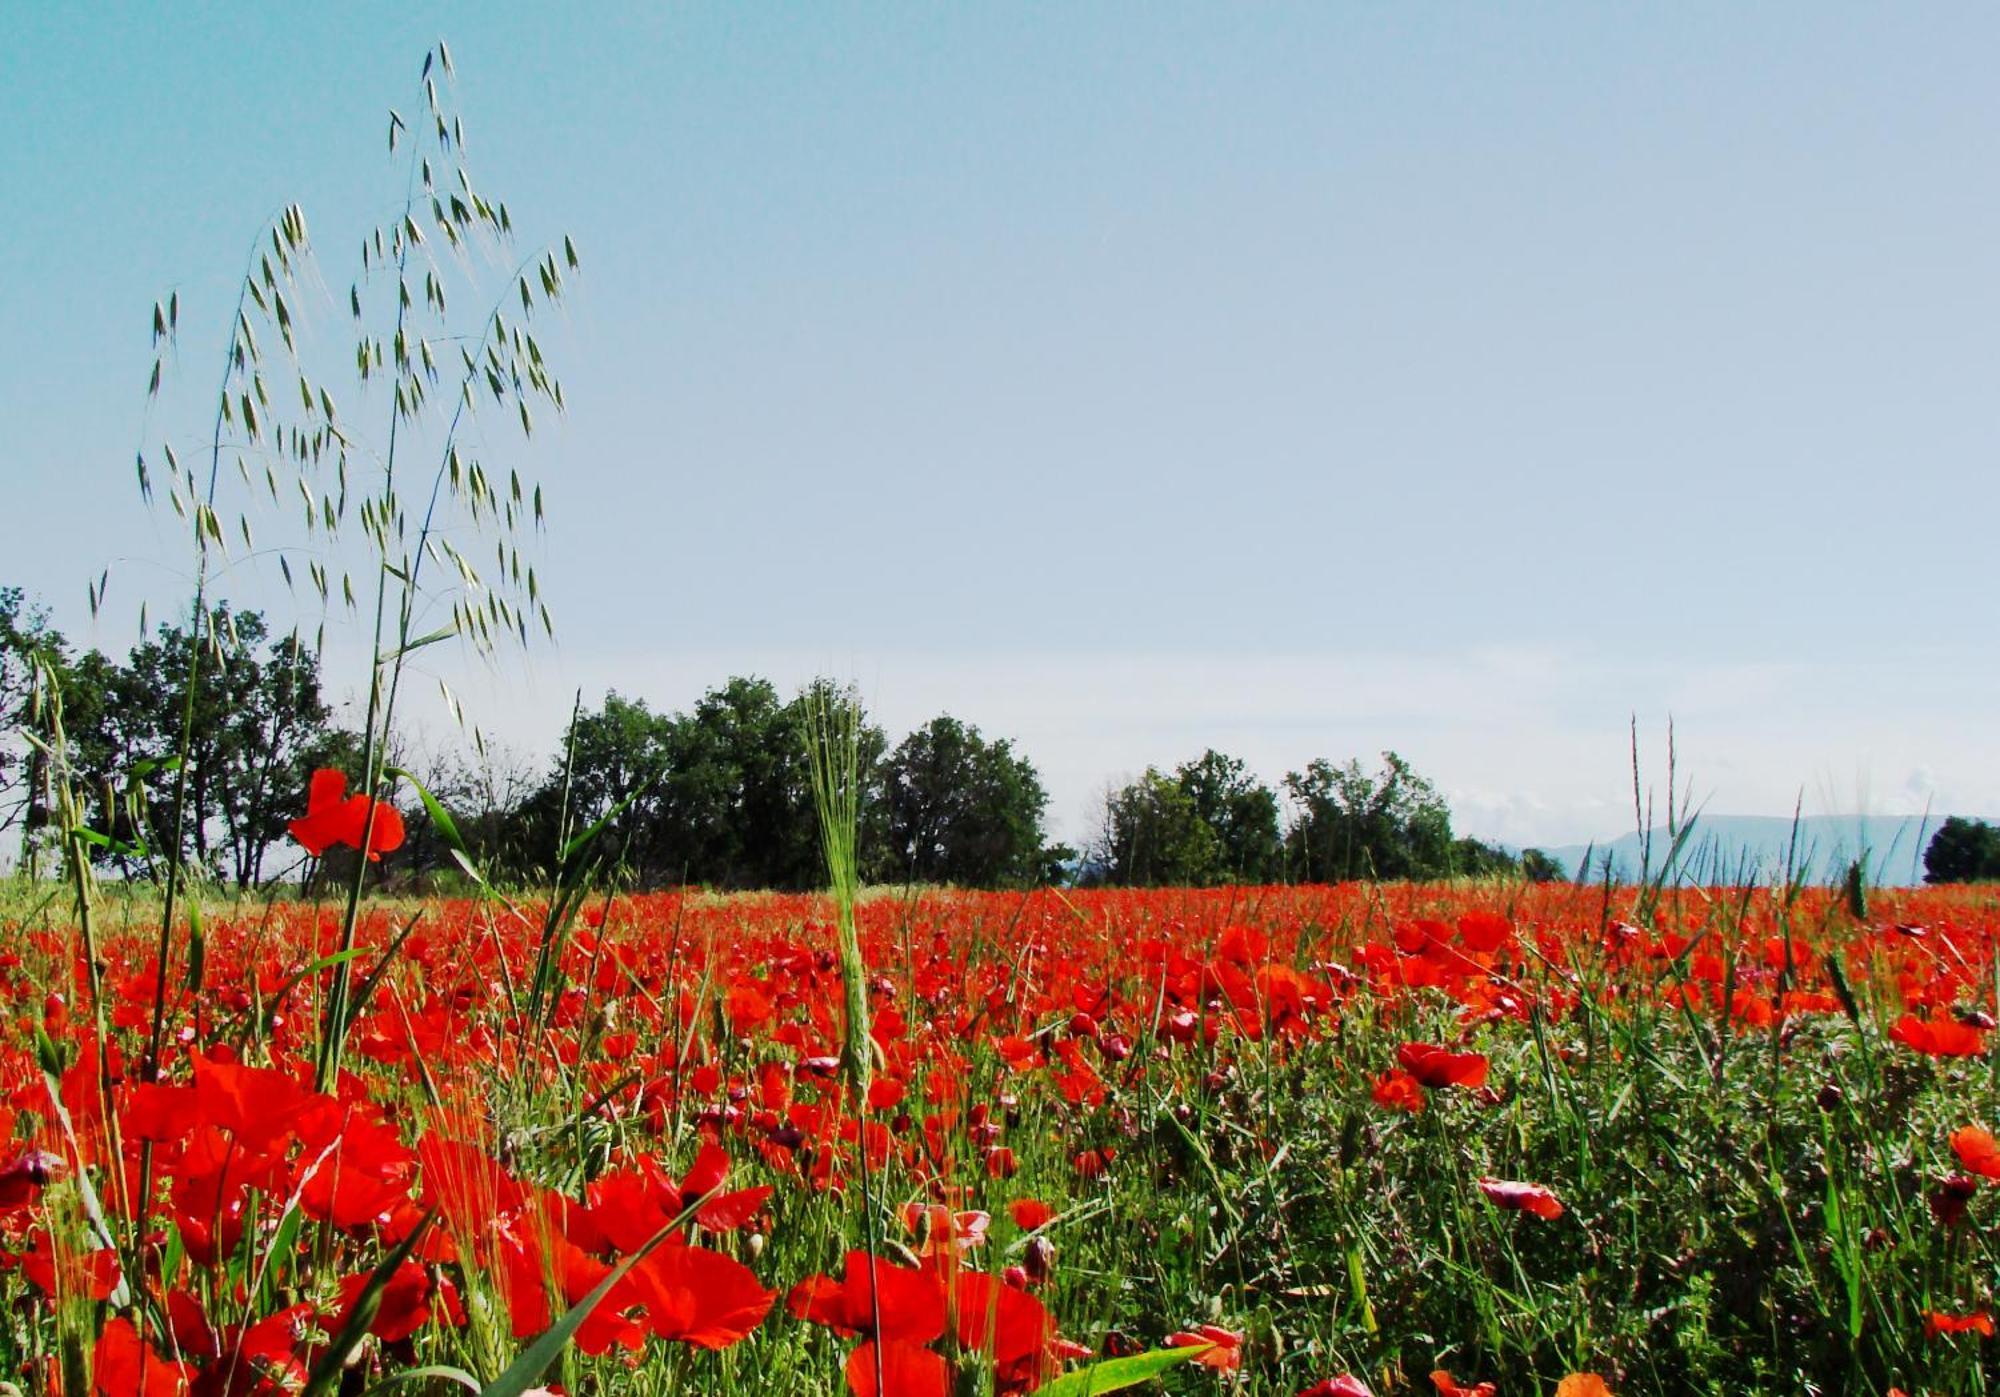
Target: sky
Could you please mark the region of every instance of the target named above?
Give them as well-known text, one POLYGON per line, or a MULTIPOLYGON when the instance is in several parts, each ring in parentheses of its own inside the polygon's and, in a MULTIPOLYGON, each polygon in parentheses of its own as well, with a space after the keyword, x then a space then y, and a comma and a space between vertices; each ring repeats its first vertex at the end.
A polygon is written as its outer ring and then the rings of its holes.
MULTIPOLYGON (((521 251, 571 235, 584 261, 561 316, 542 325, 568 407, 525 445, 493 435, 493 459, 544 483, 551 523, 534 552, 557 616, 558 642, 484 661, 440 646, 423 656, 483 729, 531 754, 551 751, 577 689, 680 709, 731 673, 852 678, 893 737, 943 710, 1015 742, 1044 772, 1056 834, 1084 838, 1106 784, 1221 747, 1273 781, 1310 760, 1399 751, 1449 796, 1461 831, 1520 844, 1602 839, 1632 825, 1630 725, 1637 720, 1645 784, 1663 788, 1669 718, 1683 781, 1718 813, 2000 812, 2000 665, 1988 538, 2000 499, 2000 10, 1976 5, 1145 5, 1071 6, 12 6, 0 22, 0 256, 0 579, 46 598, 71 640, 118 650, 188 593, 185 536, 132 489, 134 452, 164 439, 198 443, 245 249, 278 207, 302 205, 317 249, 305 349, 337 366, 361 233, 400 202, 405 176, 384 145, 388 108, 417 112, 417 64, 442 35, 479 187, 508 200, 521 251), (147 407, 151 305, 177 291, 181 332, 158 405, 147 407), (92 619, 84 589, 109 567, 108 604, 92 619)), ((225 593, 284 619, 303 609, 256 559, 225 574, 225 593)), ((337 694, 364 687, 357 627, 335 617, 326 662, 337 694)), ((387 404, 331 371, 352 420, 387 427, 387 404)), ((450 732, 442 702, 427 698, 414 721, 450 732)))

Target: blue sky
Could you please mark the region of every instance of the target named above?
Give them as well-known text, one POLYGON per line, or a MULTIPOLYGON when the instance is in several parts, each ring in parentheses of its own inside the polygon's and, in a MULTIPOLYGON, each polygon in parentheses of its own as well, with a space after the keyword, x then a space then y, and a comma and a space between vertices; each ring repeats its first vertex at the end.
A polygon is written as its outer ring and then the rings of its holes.
MULTIPOLYGON (((1629 824, 1627 717, 1657 740, 1671 711, 1696 791, 1727 812, 1921 808, 2000 811, 1990 546, 2000 402, 2000 12, 1979 6, 1147 6, 446 7, 17 7, 6 21, 0 484, 10 525, 1 577, 48 596, 73 637, 124 646, 142 597, 167 605, 186 550, 131 494, 133 449, 199 417, 244 246, 278 205, 305 206, 324 278, 320 350, 342 345, 353 247, 402 189, 382 142, 387 107, 413 110, 416 61, 443 34, 481 186, 508 199, 524 245, 569 232, 586 261, 555 347, 570 413, 510 460, 546 480, 553 524, 541 551, 561 643, 493 670, 438 659, 487 728, 528 749, 550 743, 576 685, 681 706, 730 671, 851 674, 893 729, 945 709, 1019 740, 1050 777, 1059 828, 1080 834, 1103 781, 1222 744, 1266 772, 1395 746, 1454 796, 1463 828, 1520 841, 1598 837, 1629 824), (145 414, 148 308, 171 287, 183 300, 181 359, 156 417, 145 414), (92 624, 83 588, 114 563, 111 609, 92 624)), ((231 575, 245 601, 286 609, 267 571, 231 575)))

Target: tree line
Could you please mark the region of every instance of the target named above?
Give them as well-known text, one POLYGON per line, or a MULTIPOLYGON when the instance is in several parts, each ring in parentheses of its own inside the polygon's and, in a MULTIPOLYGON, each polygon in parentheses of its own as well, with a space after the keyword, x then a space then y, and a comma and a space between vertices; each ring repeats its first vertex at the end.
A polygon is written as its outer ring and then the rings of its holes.
MULTIPOLYGON (((1171 770, 1152 769, 1105 792, 1097 827, 1079 850, 1047 838, 1047 794, 1035 765, 1009 740, 942 713, 896 741, 863 713, 859 741, 864 793, 858 855, 866 880, 990 887, 1076 882, 1145 886, 1507 875, 1557 879, 1564 870, 1534 849, 1520 855, 1452 832, 1449 808, 1434 786, 1391 751, 1376 770, 1316 758, 1271 788, 1237 758, 1211 750, 1171 770)), ((360 743, 324 698, 317 653, 255 612, 219 611, 198 702, 188 708, 189 628, 164 623, 117 662, 96 650, 75 651, 18 587, 0 589, 0 829, 16 836, 22 865, 39 872, 50 858, 47 760, 28 734, 51 737, 58 720, 98 862, 126 877, 145 877, 169 852, 162 835, 185 829, 181 859, 243 888, 297 875, 305 862, 284 837, 315 767, 358 768, 360 743), (192 731, 184 782, 165 780, 187 724, 192 731), (177 822, 172 793, 184 786, 189 818, 177 822)), ((392 753, 453 814, 460 833, 488 874, 525 883, 543 878, 566 837, 601 820, 625 880, 636 886, 797 889, 816 886, 822 871, 803 729, 807 705, 832 687, 825 679, 788 698, 764 678, 733 676, 681 712, 662 712, 612 691, 594 710, 578 706, 552 759, 538 763, 506 748, 392 753)), ((404 876, 453 867, 452 855, 427 821, 416 819, 395 863, 404 876)))

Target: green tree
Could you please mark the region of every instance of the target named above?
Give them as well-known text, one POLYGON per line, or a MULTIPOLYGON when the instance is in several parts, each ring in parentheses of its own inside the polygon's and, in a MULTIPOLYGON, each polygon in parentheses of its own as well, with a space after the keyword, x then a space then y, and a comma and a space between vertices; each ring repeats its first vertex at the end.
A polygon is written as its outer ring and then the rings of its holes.
POLYGON ((1207 886, 1223 879, 1227 855, 1223 842, 1178 780, 1150 766, 1139 779, 1107 795, 1095 856, 1098 872, 1108 882, 1129 886, 1207 886))
POLYGON ((1985 822, 1954 816, 1946 819, 1933 836, 1924 854, 1925 882, 1933 884, 1969 883, 2000 879, 2000 830, 1985 822))
POLYGON ((1520 871, 1520 861, 1503 848, 1475 838, 1461 837, 1452 842, 1451 874, 1458 877, 1489 878, 1509 876, 1520 871))
MULTIPOLYGON (((135 647, 121 666, 92 651, 66 668, 63 679, 65 726, 94 828, 122 843, 149 845, 155 862, 176 857, 245 888, 264 880, 269 851, 284 837, 286 823, 301 811, 311 769, 326 764, 352 772, 347 743, 333 728, 321 694, 317 657, 292 635, 272 638, 261 614, 217 609, 196 695, 189 745, 182 752, 182 727, 195 649, 185 628, 169 623, 135 647), (130 794, 147 770, 160 771, 176 756, 186 763, 186 780, 156 782, 158 802, 141 801, 143 828, 134 828, 130 794), (173 792, 186 791, 187 819, 177 821, 173 792), (183 829, 185 844, 178 852, 171 847, 173 830, 183 829)), ((114 848, 98 855, 130 875, 142 871, 131 857, 114 848)))
MULTIPOLYGON (((627 878, 643 885, 691 883, 727 888, 803 889, 818 885, 820 852, 803 735, 806 695, 828 684, 823 680, 788 702, 762 677, 734 677, 708 692, 686 714, 655 714, 642 702, 609 694, 601 710, 577 715, 549 777, 527 805, 532 861, 555 849, 566 784, 570 830, 582 828, 624 805, 605 833, 620 851, 627 878)), ((864 781, 873 783, 887 742, 879 729, 863 720, 860 739, 864 781)), ((864 861, 879 847, 879 814, 864 809, 862 839, 864 861)))
POLYGON ((1566 881, 1569 876, 1563 865, 1539 848, 1530 847, 1522 851, 1520 862, 1521 873, 1528 882, 1545 883, 1566 881))
POLYGON ((1240 759, 1211 750, 1176 769, 1175 780, 1199 817, 1215 835, 1221 849, 1219 877, 1236 882, 1264 882, 1276 879, 1282 873, 1283 851, 1277 794, 1249 773, 1240 759))
POLYGON ((616 813, 602 837, 620 854, 629 873, 643 881, 662 875, 651 863, 661 814, 660 783, 667 766, 675 719, 670 715, 653 713, 643 700, 628 700, 612 690, 595 712, 576 711, 547 778, 523 806, 518 871, 527 875, 546 873, 560 845, 570 835, 616 813))
POLYGON ((1333 882, 1363 879, 1421 879, 1447 876, 1452 870, 1453 841, 1448 808, 1434 786, 1393 751, 1388 751, 1379 772, 1371 775, 1355 759, 1343 767, 1315 758, 1303 771, 1287 774, 1284 785, 1298 812, 1287 835, 1291 868, 1306 882, 1333 882))
POLYGON ((1041 877, 1042 821, 1048 799, 1034 766, 1005 739, 987 741, 976 727, 942 714, 908 736, 885 759, 880 777, 885 836, 876 872, 877 877, 984 887, 1035 882, 1041 877))

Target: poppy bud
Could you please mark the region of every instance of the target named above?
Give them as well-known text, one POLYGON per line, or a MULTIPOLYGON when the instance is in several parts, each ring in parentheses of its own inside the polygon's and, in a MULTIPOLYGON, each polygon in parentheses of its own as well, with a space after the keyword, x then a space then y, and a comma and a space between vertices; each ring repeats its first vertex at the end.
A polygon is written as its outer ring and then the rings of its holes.
POLYGON ((1053 1245, 1046 1236, 1037 1235, 1030 1238, 1024 1253, 1023 1264, 1027 1277, 1035 1283, 1046 1282, 1052 1274, 1056 1253, 1053 1245))
POLYGON ((1003 1269, 1002 1278, 1006 1285, 1017 1290, 1024 1290, 1028 1288, 1030 1279, 1025 1269, 1018 1265, 1009 1265, 1003 1269))
POLYGON ((1939 1224, 1946 1227, 1956 1226, 1963 1218, 1969 1201, 1976 1194, 1977 1182, 1971 1176, 1958 1174, 1947 1177, 1929 1197, 1929 1206, 1939 1224))

